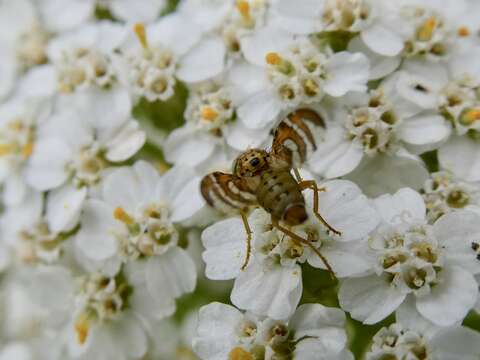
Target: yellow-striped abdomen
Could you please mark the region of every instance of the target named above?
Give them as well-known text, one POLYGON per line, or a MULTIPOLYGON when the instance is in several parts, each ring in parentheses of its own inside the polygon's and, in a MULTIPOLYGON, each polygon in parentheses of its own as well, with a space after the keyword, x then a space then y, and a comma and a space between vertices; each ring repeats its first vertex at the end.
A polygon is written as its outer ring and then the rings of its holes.
POLYGON ((289 171, 281 171, 267 170, 262 173, 260 183, 257 189, 257 199, 260 205, 275 218, 283 221, 290 225, 297 225, 302 223, 308 218, 305 209, 305 201, 297 182, 289 171))

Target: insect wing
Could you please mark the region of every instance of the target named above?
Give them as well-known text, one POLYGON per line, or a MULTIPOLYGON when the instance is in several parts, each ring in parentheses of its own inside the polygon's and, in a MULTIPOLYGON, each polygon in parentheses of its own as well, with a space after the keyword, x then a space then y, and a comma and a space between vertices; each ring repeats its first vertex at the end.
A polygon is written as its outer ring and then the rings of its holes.
POLYGON ((293 167, 298 167, 305 162, 309 154, 316 150, 316 143, 314 134, 320 130, 325 128, 325 123, 322 117, 314 111, 310 109, 299 109, 289 114, 277 127, 274 133, 274 137, 272 145, 272 152, 287 161, 293 167))
POLYGON ((213 172, 204 177, 201 182, 201 193, 208 204, 216 209, 226 213, 239 212, 257 204, 256 196, 246 185, 242 179, 234 175, 220 172, 213 172))

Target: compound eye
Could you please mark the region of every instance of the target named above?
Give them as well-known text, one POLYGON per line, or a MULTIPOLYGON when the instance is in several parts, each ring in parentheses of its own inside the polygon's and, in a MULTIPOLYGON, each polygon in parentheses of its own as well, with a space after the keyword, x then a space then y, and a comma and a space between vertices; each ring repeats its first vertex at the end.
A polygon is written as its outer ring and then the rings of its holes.
POLYGON ((258 166, 260 164, 260 160, 256 157, 250 160, 250 165, 254 167, 258 166))

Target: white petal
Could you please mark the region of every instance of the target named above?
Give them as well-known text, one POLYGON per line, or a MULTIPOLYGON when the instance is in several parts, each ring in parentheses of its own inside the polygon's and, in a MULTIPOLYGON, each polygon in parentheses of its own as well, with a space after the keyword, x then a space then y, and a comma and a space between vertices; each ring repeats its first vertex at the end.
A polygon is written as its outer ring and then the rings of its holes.
POLYGON ((359 278, 350 278, 342 281, 339 291, 339 301, 342 309, 349 312, 354 319, 361 321, 365 324, 373 324, 382 320, 395 310, 405 299, 405 294, 401 293, 390 285, 384 278, 375 275, 359 278))
POLYGON ((425 145, 438 143, 447 139, 452 129, 442 116, 431 114, 426 114, 417 116, 404 120, 401 124, 397 132, 398 136, 404 141, 413 145, 425 145))
POLYGON ((348 350, 345 349, 340 352, 332 351, 325 346, 322 342, 315 339, 307 338, 297 344, 293 353, 294 359, 317 360, 354 360, 353 354, 348 350))
POLYGON ((25 197, 28 191, 28 187, 25 183, 23 178, 18 174, 11 174, 6 180, 3 185, 3 200, 5 204, 10 206, 13 205, 18 205, 25 197))
POLYGON ((145 331, 141 326, 139 322, 131 313, 127 312, 123 317, 120 322, 111 328, 114 337, 117 343, 116 345, 120 347, 123 351, 122 352, 128 356, 134 358, 140 358, 146 354, 148 342, 145 331))
POLYGON ((380 79, 391 73, 397 69, 401 62, 401 56, 383 56, 369 49, 361 39, 361 37, 356 37, 349 42, 348 49, 351 52, 361 52, 366 55, 369 60, 370 64, 370 75, 369 80, 373 80, 380 79))
POLYGON ((275 18, 274 18, 280 27, 294 34, 302 34, 306 35, 323 30, 322 29, 322 25, 320 19, 320 14, 324 1, 320 0, 293 2, 286 0, 276 1, 278 13, 275 13, 275 18))
POLYGON ((409 188, 404 188, 399 190, 393 195, 386 194, 381 196, 374 200, 374 204, 382 218, 385 222, 393 224, 402 222, 407 217, 413 221, 424 221, 425 219, 426 209, 424 201, 421 195, 417 192, 409 188))
POLYGON ((287 49, 293 42, 293 37, 281 29, 271 26, 267 26, 256 31, 251 35, 243 37, 240 40, 241 49, 246 60, 255 65, 262 66, 266 65, 265 57, 267 53, 272 52, 281 53, 287 49))
POLYGON ((87 194, 87 189, 84 187, 78 189, 71 185, 68 184, 50 192, 47 199, 47 206, 46 215, 49 228, 51 232, 61 232, 70 230, 77 224, 81 209, 87 194))
POLYGON ((166 0, 137 0, 134 4, 128 0, 113 0, 109 5, 110 10, 114 16, 122 20, 133 22, 149 22, 154 20, 159 17, 161 9, 165 6, 166 0))
POLYGON ((244 272, 240 273, 235 281, 231 296, 231 300, 233 304, 242 309, 248 310, 256 314, 270 317, 274 319, 287 319, 295 309, 300 299, 302 291, 301 268, 297 265, 291 268, 287 268, 282 266, 274 266, 271 268, 264 268, 260 265, 256 264, 252 264, 244 272))
POLYGON ((68 176, 66 169, 66 165, 72 154, 70 147, 62 140, 54 138, 42 139, 35 144, 34 151, 30 159, 30 162, 25 170, 27 182, 34 188, 41 191, 52 189, 59 186, 64 183, 68 176))
POLYGON ((108 161, 117 162, 124 161, 128 159, 132 156, 144 145, 146 138, 145 132, 139 128, 139 124, 135 121, 129 121, 123 126, 121 130, 110 139, 106 144, 107 151, 105 155, 108 161))
POLYGON ((86 256, 94 260, 104 260, 114 255, 117 249, 117 243, 116 239, 111 233, 111 229, 118 225, 114 222, 113 213, 114 208, 99 200, 92 199, 85 202, 81 219, 81 228, 76 237, 76 245, 84 252, 86 256))
POLYGON ((236 121, 233 125, 228 128, 225 135, 227 143, 236 150, 243 151, 248 148, 256 148, 260 146, 267 139, 269 134, 270 128, 269 126, 261 129, 250 129, 246 128, 242 122, 236 121))
MULTIPOLYGON (((371 270, 372 265, 368 258, 365 256, 364 249, 366 245, 362 242, 356 243, 349 242, 343 243, 339 241, 327 246, 322 246, 321 251, 322 255, 326 258, 334 271, 336 276, 340 278, 345 277, 356 276, 364 274, 371 270)), ((326 269, 325 265, 316 254, 312 254, 308 259, 309 264, 317 268, 326 269)))
POLYGON ((452 328, 443 329, 430 340, 429 344, 433 351, 433 355, 435 359, 442 360, 458 359, 459 360, 477 360, 480 356, 480 334, 472 329, 464 327, 456 327, 452 328))
POLYGON ((262 128, 274 121, 276 116, 278 115, 282 108, 281 102, 268 91, 262 91, 253 95, 237 109, 237 113, 240 119, 244 123, 247 128, 257 129, 262 128))
POLYGON ((445 250, 445 255, 449 261, 468 270, 474 275, 480 273, 480 261, 476 258, 477 254, 472 249, 472 244, 478 242, 480 238, 480 215, 469 211, 456 211, 442 216, 434 225, 433 229, 436 237, 439 243, 445 250))
POLYGON ((442 280, 439 284, 432 288, 430 294, 421 298, 417 298, 416 303, 417 309, 422 315, 435 324, 442 326, 449 326, 462 321, 469 311, 475 304, 478 294, 478 286, 473 276, 465 270, 456 266, 443 268, 441 275, 442 280))
POLYGON ((317 150, 309 157, 308 164, 312 171, 327 178, 333 178, 345 175, 354 170, 360 163, 363 157, 363 148, 360 143, 348 141, 344 130, 338 127, 333 127, 327 130, 324 141, 317 144, 317 150))
POLYGON ((162 255, 149 258, 146 267, 146 283, 149 291, 153 297, 159 297, 176 298, 184 294, 194 290, 196 283, 196 274, 195 265, 189 255, 182 249, 176 247, 171 249, 166 253, 162 255))
POLYGON ((95 2, 82 0, 70 0, 67 7, 64 0, 41 0, 40 9, 42 13, 42 18, 51 31, 61 31, 75 27, 88 20, 93 15, 95 2))
POLYGON ((150 42, 154 44, 160 44, 170 49, 178 56, 182 56, 200 40, 203 34, 201 27, 195 23, 192 19, 178 12, 174 12, 165 16, 147 28, 147 35, 150 42))
MULTIPOLYGON (((369 234, 377 225, 379 221, 379 217, 375 210, 369 203, 366 197, 354 183, 344 180, 333 180, 320 185, 326 189, 326 191, 319 193, 319 211, 328 223, 343 233, 339 241, 345 241, 358 240, 369 234)), ((309 190, 307 200, 310 207, 312 206, 312 200, 313 196, 309 190)))
POLYGON ((202 242, 206 250, 203 252, 202 257, 206 265, 205 275, 210 279, 215 280, 222 280, 233 279, 240 273, 240 269, 244 261, 246 252, 246 242, 247 236, 242 221, 238 218, 232 218, 220 221, 205 229, 202 233, 202 242))
POLYGON ((202 41, 192 49, 181 59, 177 73, 177 77, 181 80, 187 82, 196 82, 209 79, 221 73, 224 68, 226 50, 224 42, 220 38, 210 37, 202 41))
POLYGON ((424 334, 434 333, 439 328, 431 322, 426 319, 420 314, 416 308, 415 297, 413 296, 408 296, 405 300, 400 306, 397 310, 395 314, 396 318, 396 322, 400 324, 404 328, 417 331, 424 334))
POLYGON ((229 69, 227 81, 228 85, 232 87, 232 92, 231 94, 233 102, 238 105, 248 100, 253 95, 263 90, 268 86, 264 67, 254 66, 245 62, 240 62, 235 64, 229 69))
POLYGON ((181 166, 177 165, 179 166, 175 166, 162 175, 159 181, 155 190, 156 194, 155 195, 157 198, 167 200, 172 202, 176 200, 175 199, 182 191, 189 182, 197 176, 193 169, 189 167, 185 166, 181 166))
POLYGON ((193 216, 201 210, 205 205, 205 201, 201 194, 200 190, 200 186, 201 178, 197 176, 192 178, 175 197, 172 206, 174 210, 171 216, 171 221, 175 222, 179 222, 187 220, 193 216))
POLYGON ((377 196, 386 193, 392 193, 403 187, 410 187, 414 189, 420 189, 430 175, 421 161, 410 157, 400 156, 377 155, 373 158, 366 161, 362 164, 353 172, 348 175, 348 179, 353 181, 369 196, 377 196))
POLYGON ((12 341, 5 344, 4 346, 0 351, 0 360, 33 360, 34 356, 30 348, 27 343, 15 342, 12 341))
POLYGON ((215 148, 215 139, 210 135, 206 133, 197 131, 192 127, 182 127, 173 130, 168 136, 163 145, 165 157, 168 162, 181 165, 194 166, 209 158, 215 148))
POLYGON ((394 56, 399 54, 402 50, 404 45, 401 37, 393 31, 379 22, 377 22, 367 29, 361 32, 362 39, 367 46, 373 51, 381 55, 388 56, 394 56))
POLYGON ((339 352, 345 347, 347 339, 346 333, 344 328, 345 322, 345 313, 341 310, 337 308, 329 308, 319 304, 304 304, 299 306, 292 317, 289 322, 289 327, 295 331, 295 339, 299 339, 306 336, 316 337, 316 340, 320 342, 328 351, 339 352))
POLYGON ((442 168, 452 171, 456 176, 468 181, 480 181, 480 150, 479 141, 472 139, 467 136, 459 137, 454 136, 444 145, 439 149, 438 154, 439 161, 442 168))
POLYGON ((228 358, 228 354, 236 344, 236 331, 243 318, 243 314, 233 307, 225 304, 214 302, 201 308, 199 312, 197 335, 193 340, 192 346, 195 351, 202 359, 221 360, 228 358))
POLYGON ((364 91, 366 88, 366 83, 369 78, 369 61, 367 57, 361 53, 352 54, 344 51, 344 52, 335 53, 329 60, 326 66, 328 76, 323 89, 330 95, 336 97, 343 96, 349 91, 364 91))

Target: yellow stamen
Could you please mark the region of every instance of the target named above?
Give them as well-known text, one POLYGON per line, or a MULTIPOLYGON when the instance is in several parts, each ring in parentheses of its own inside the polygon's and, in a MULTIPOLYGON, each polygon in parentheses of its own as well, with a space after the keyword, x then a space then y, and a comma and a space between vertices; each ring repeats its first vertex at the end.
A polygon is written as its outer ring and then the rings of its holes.
POLYGON ((234 347, 229 354, 229 360, 253 360, 253 356, 248 352, 242 348, 240 347, 234 347))
POLYGON ((278 65, 281 63, 282 59, 277 53, 273 52, 268 52, 270 53, 267 53, 265 58, 268 65, 278 65))
POLYGON ((248 1, 244 0, 238 0, 236 3, 237 10, 238 10, 241 15, 244 19, 245 20, 250 20, 250 7, 248 1))
POLYGON ((30 156, 32 154, 33 150, 33 142, 28 142, 30 143, 25 144, 22 149, 22 156, 26 158, 30 156))
POLYGON ((21 120, 16 120, 14 121, 13 121, 8 124, 8 128, 14 131, 21 131, 23 128, 23 124, 21 120))
POLYGON ((217 111, 211 107, 207 106, 204 106, 202 110, 202 118, 206 119, 204 120, 212 121, 216 119, 218 115, 219 115, 217 111))
POLYGON ((418 30, 417 33, 417 38, 421 41, 427 41, 431 40, 434 31, 437 24, 436 20, 433 16, 428 18, 418 30))
POLYGON ((8 144, 9 143, 5 144, 0 144, 0 156, 8 155, 14 151, 14 148, 12 144, 8 144))
POLYGON ((473 124, 473 122, 480 120, 480 109, 471 109, 463 112, 460 117, 460 123, 467 126, 473 124))
POLYGON ((465 26, 460 26, 462 27, 459 27, 457 32, 458 36, 462 37, 466 37, 470 35, 470 30, 469 28, 465 26))
POLYGON ((89 329, 89 325, 88 318, 86 314, 81 314, 77 319, 77 320, 74 325, 78 343, 82 345, 84 344, 88 335, 89 329))
POLYGON ((113 213, 114 218, 128 225, 132 225, 134 222, 133 218, 127 213, 126 213, 124 209, 120 207, 116 207, 113 213))
POLYGON ((144 25, 140 23, 136 23, 133 28, 134 31, 142 46, 142 47, 146 49, 148 46, 147 38, 146 33, 145 27, 144 25))

